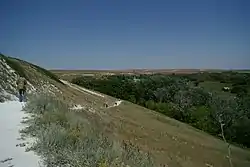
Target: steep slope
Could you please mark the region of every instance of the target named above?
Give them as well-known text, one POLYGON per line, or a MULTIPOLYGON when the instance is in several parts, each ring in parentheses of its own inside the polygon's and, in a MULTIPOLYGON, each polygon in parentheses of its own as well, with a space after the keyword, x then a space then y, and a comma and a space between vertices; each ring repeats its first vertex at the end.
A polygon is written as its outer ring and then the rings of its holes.
MULTIPOLYGON (((89 111, 97 116, 94 120, 96 125, 101 128, 105 128, 105 133, 119 140, 130 140, 144 150, 151 152, 158 163, 173 167, 225 167, 229 166, 227 156, 227 145, 220 140, 189 126, 134 104, 125 101, 118 105, 113 105, 118 99, 105 95, 101 95, 98 93, 90 93, 90 91, 69 84, 65 84, 58 78, 42 68, 22 60, 6 57, 1 54, 0 61, 0 88, 1 92, 0 97, 4 100, 15 98, 15 82, 18 75, 22 75, 28 79, 29 83, 29 90, 34 92, 41 93, 48 92, 56 95, 60 99, 67 102, 75 110, 84 108, 84 111, 89 111), (105 107, 106 102, 111 107, 105 107)), ((234 146, 232 149, 232 159, 235 167, 246 167, 250 166, 250 152, 234 146)), ((84 117, 85 113, 79 112, 78 116, 84 117)), ((93 115, 88 119, 93 119, 93 115)))
POLYGON ((59 89, 52 83, 52 79, 51 79, 47 76, 39 71, 36 66, 32 64, 25 62, 27 63, 18 60, 14 58, 3 56, 5 55, 0 55, 0 78, 1 76, 0 85, 0 91, 3 92, 1 95, 5 94, 9 97, 5 97, 1 96, 3 100, 7 98, 16 98, 17 92, 16 87, 16 83, 18 76, 22 76, 26 78, 28 82, 28 92, 43 91, 47 91, 53 94, 60 93, 61 93, 59 89))
POLYGON ((17 78, 16 72, 12 70, 6 62, 5 59, 4 59, 0 57, 0 79, 1 77, 0 84, 0 94, 1 94, 0 98, 0 102, 4 102, 7 99, 11 99, 16 98, 12 95, 15 94, 15 84, 14 84, 17 78))

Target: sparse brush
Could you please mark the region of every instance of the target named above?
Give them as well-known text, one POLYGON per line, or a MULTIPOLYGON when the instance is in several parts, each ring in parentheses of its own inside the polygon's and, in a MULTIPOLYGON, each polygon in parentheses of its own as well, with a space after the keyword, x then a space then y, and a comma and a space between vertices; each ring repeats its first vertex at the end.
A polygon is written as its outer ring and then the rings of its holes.
MULTIPOLYGON (((41 73, 42 73, 48 77, 54 80, 59 83, 64 85, 64 83, 60 81, 60 79, 55 75, 51 72, 43 68, 36 65, 20 59, 16 58, 8 57, 9 61, 14 62, 12 61, 17 61, 30 65, 32 67, 36 68, 36 70, 37 70, 41 73)), ((19 66, 18 68, 20 68, 19 66)))
POLYGON ((122 144, 109 138, 102 133, 102 129, 95 125, 85 118, 80 117, 76 113, 69 111, 68 106, 55 98, 47 95, 42 96, 32 95, 24 110, 33 115, 33 117, 29 117, 27 121, 23 122, 28 126, 20 132, 23 134, 34 136, 38 139, 28 150, 33 150, 39 154, 44 160, 44 165, 54 167, 52 166, 69 167, 80 167, 84 166, 89 167, 122 167, 127 165, 133 167, 153 167, 154 165, 150 156, 140 151, 138 148, 131 144, 123 143, 122 144))
POLYGON ((16 73, 20 76, 25 77, 27 79, 28 77, 26 76, 24 68, 15 60, 14 60, 9 57, 5 56, 1 54, 0 55, 12 69, 14 69, 16 73))

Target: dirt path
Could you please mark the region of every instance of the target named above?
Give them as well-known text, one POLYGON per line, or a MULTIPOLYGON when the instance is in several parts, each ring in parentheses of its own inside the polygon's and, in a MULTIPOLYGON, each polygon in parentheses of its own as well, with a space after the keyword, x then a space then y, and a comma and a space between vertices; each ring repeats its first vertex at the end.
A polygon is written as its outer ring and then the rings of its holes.
MULTIPOLYGON (((23 119, 23 117, 27 117, 27 114, 22 111, 23 106, 20 102, 16 101, 10 101, 8 102, 0 103, 0 132, 1 136, 0 141, 0 166, 3 167, 11 167, 9 166, 18 167, 28 167, 30 166, 35 167, 39 167, 39 163, 40 159, 35 153, 31 151, 29 152, 25 152, 25 148, 28 144, 28 138, 24 141, 19 139, 21 138, 20 137, 19 130, 23 128, 23 124, 22 126, 21 122, 23 119)), ((32 142, 32 140, 29 141, 32 142)))
POLYGON ((67 82, 69 81, 61 80, 63 83, 71 87, 72 88, 84 93, 87 93, 97 96, 104 98, 105 96, 101 94, 87 89, 74 84, 67 82))

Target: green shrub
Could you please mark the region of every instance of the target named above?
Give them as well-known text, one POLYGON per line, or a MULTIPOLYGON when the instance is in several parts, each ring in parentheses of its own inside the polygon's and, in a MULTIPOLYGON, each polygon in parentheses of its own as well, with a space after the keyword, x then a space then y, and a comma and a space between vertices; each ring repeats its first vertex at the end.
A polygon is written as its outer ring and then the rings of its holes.
POLYGON ((231 93, 234 93, 239 95, 246 94, 247 94, 249 86, 241 85, 237 85, 235 86, 231 89, 231 93))

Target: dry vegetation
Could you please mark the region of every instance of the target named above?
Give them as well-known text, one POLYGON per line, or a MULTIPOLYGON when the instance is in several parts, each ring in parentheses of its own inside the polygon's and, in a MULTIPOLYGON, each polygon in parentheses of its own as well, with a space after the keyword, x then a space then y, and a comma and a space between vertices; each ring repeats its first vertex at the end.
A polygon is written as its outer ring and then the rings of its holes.
POLYGON ((155 166, 149 154, 141 152, 139 149, 129 143, 122 143, 112 140, 103 133, 103 127, 101 128, 92 123, 96 116, 91 114, 86 111, 82 111, 81 117, 76 113, 69 110, 67 105, 55 98, 46 95, 42 96, 40 95, 31 97, 24 110, 33 115, 24 122, 27 126, 27 127, 21 131, 24 137, 31 136, 36 138, 37 142, 33 144, 34 145, 28 149, 38 153, 44 160, 44 165, 54 167, 58 166, 63 167, 83 167, 81 166, 91 167, 95 166, 102 167, 124 167, 122 166, 151 167, 155 166))

